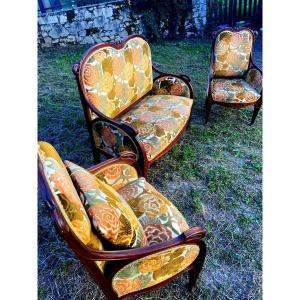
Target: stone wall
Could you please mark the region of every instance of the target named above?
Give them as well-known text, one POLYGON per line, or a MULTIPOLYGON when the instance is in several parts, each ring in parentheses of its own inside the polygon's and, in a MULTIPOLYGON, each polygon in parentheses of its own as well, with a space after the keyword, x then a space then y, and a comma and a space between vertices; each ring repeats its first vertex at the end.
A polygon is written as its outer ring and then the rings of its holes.
MULTIPOLYGON (((69 44, 95 44, 100 42, 115 41, 121 40, 131 34, 143 34, 143 28, 140 16, 133 13, 130 6, 130 0, 118 0, 104 3, 47 13, 38 16, 38 45, 41 47, 49 47, 53 45, 65 46, 69 44)), ((189 18, 187 20, 185 25, 187 37, 196 36, 201 34, 206 23, 206 0, 192 0, 193 8, 189 18)))

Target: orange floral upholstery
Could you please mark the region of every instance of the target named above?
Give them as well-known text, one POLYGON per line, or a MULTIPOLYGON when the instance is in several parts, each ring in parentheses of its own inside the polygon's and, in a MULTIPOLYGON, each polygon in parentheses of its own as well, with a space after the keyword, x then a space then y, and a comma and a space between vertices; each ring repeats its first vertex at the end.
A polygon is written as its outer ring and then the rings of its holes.
POLYGON ((245 81, 248 83, 257 90, 258 93, 260 93, 262 89, 262 75, 260 71, 255 68, 250 68, 247 73, 246 76, 245 81))
POLYGON ((157 244, 176 237, 189 228, 189 227, 182 215, 175 206, 160 193, 143 178, 140 178, 117 191, 125 199, 132 209, 142 225, 147 238, 148 244, 157 244))
POLYGON ((92 52, 87 58, 81 69, 81 76, 84 87, 84 92, 87 98, 98 110, 107 116, 112 118, 125 109, 131 104, 140 98, 152 89, 152 70, 151 53, 150 48, 147 42, 139 37, 136 37, 131 39, 119 50, 109 46, 103 47, 92 52))
MULTIPOLYGON (((87 246, 97 250, 102 250, 103 248, 102 243, 92 231, 90 222, 88 217, 79 197, 66 168, 56 150, 48 142, 38 142, 38 154, 40 167, 47 181, 57 205, 63 217, 70 228, 81 241, 87 246)), ((101 262, 97 262, 99 269, 103 270, 105 262, 101 262)))
POLYGON ((191 265, 199 254, 200 248, 196 245, 191 244, 189 245, 178 246, 171 249, 165 250, 158 253, 141 258, 130 263, 124 267, 114 275, 112 282, 112 286, 118 295, 120 297, 133 292, 153 286, 177 274, 190 265, 191 265))
POLYGON ((127 164, 121 163, 116 163, 114 164, 106 167, 102 169, 98 172, 93 174, 100 180, 103 181, 112 187, 116 190, 117 190, 138 179, 138 175, 136 169, 133 167, 127 164))
POLYGON ((211 82, 211 91, 213 100, 218 102, 235 103, 254 103, 260 98, 260 94, 255 88, 245 81, 241 79, 213 79, 211 82))
POLYGON ((141 141, 147 154, 147 157, 149 161, 153 160, 157 156, 176 138, 188 121, 191 111, 193 100, 189 98, 169 95, 156 95, 154 96, 147 96, 133 108, 121 118, 122 121, 133 125, 137 128, 138 132, 137 138, 141 141))
POLYGON ((213 71, 215 76, 221 76, 225 77, 230 76, 242 76, 247 70, 249 65, 250 55, 252 50, 253 42, 253 35, 249 30, 245 29, 237 32, 233 32, 229 30, 224 30, 217 36, 214 49, 213 71))
POLYGON ((159 78, 158 78, 154 81, 152 91, 154 95, 167 95, 180 96, 190 98, 191 95, 189 87, 182 79, 176 77, 170 76, 164 76, 159 78))
POLYGON ((129 248, 145 246, 146 242, 144 231, 132 210, 123 198, 112 188, 84 169, 67 160, 65 163, 71 174, 71 176, 83 196, 84 204, 96 230, 100 235, 111 243, 115 245, 129 248))

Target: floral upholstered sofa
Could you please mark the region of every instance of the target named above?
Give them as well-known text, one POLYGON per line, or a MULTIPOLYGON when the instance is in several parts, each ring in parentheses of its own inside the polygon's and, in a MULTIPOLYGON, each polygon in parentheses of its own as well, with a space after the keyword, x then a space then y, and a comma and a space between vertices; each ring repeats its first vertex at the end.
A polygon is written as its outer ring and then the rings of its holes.
POLYGON ((39 188, 54 220, 58 230, 94 279, 108 299, 119 299, 132 294, 141 293, 157 288, 166 283, 183 272, 189 270, 190 280, 189 285, 191 289, 194 285, 203 265, 206 253, 206 247, 203 238, 206 232, 199 227, 190 228, 182 215, 174 205, 142 177, 135 168, 136 156, 133 152, 125 151, 116 157, 94 166, 86 170, 71 162, 63 161, 53 146, 45 142, 39 142, 38 154, 39 188))
POLYGON ((240 108, 254 105, 254 110, 251 121, 253 125, 262 103, 262 72, 254 63, 252 57, 252 53, 255 36, 254 32, 247 28, 240 29, 226 28, 216 33, 212 45, 210 69, 206 101, 206 111, 205 122, 207 124, 212 105, 215 104, 233 108, 240 108))
POLYGON ((193 92, 188 76, 171 74, 161 71, 152 64, 150 45, 140 36, 132 35, 120 44, 109 43, 99 44, 87 50, 78 64, 73 65, 73 71, 75 75, 88 128, 92 142, 92 146, 95 162, 99 162, 100 151, 110 157, 118 155, 121 151, 130 150, 136 154, 143 173, 145 176, 150 165, 167 151, 182 135, 189 121, 193 102, 193 92), (153 71, 159 74, 153 81, 153 71))

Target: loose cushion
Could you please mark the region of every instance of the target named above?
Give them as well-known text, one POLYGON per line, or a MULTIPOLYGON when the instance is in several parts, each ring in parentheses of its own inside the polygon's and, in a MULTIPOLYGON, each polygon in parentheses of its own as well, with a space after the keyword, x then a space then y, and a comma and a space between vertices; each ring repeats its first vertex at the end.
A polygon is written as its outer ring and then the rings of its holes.
POLYGON ((94 50, 86 57, 80 70, 80 75, 83 86, 83 90, 86 97, 98 110, 107 116, 112 118, 121 112, 152 89, 153 80, 152 75, 151 51, 147 42, 139 37, 134 37, 127 41, 121 49, 116 49, 111 46, 102 47, 94 50))
POLYGON ((133 167, 127 164, 121 163, 117 163, 113 164, 103 168, 96 173, 92 173, 100 180, 103 181, 109 185, 116 190, 117 190, 138 179, 138 175, 136 169, 133 167))
POLYGON ((84 169, 69 161, 64 161, 67 167, 75 184, 78 188, 82 197, 82 200, 96 230, 101 236, 114 245, 130 248, 133 247, 140 247, 146 245, 146 238, 142 227, 129 205, 126 202, 115 190, 84 169))
POLYGON ((229 30, 225 30, 220 33, 219 34, 216 39, 214 48, 213 67, 214 75, 227 77, 228 76, 242 76, 248 68, 249 64, 250 55, 252 50, 253 42, 253 35, 249 30, 245 29, 237 32, 233 32, 229 30))
POLYGON ((62 161, 59 155, 52 145, 46 142, 39 142, 38 154, 39 158, 40 168, 44 174, 57 205, 65 220, 71 229, 82 242, 91 248, 99 250, 103 249, 101 242, 92 231, 90 222, 88 217, 79 197, 67 170, 62 161))
POLYGON ((255 88, 245 81, 241 79, 213 79, 211 82, 211 91, 213 100, 218 102, 235 103, 253 103, 257 101, 260 97, 259 92, 255 88))
POLYGON ((122 121, 133 125, 137 128, 138 132, 137 138, 140 140, 146 152, 148 161, 152 160, 168 147, 168 146, 180 133, 188 121, 190 116, 193 100, 189 98, 169 95, 155 95, 153 96, 147 96, 127 113, 121 118, 122 121))
POLYGON ((153 83, 153 88, 152 90, 154 95, 169 95, 180 96, 190 98, 190 90, 187 84, 181 79, 176 77, 170 76, 162 76, 164 77, 157 78, 153 83))
POLYGON ((200 250, 198 245, 193 244, 188 245, 182 245, 151 255, 136 260, 128 264, 115 274, 112 280, 112 288, 115 290, 119 297, 134 292, 153 286, 174 276, 192 264, 199 254, 200 250))
POLYGON ((176 237, 189 228, 187 223, 182 215, 175 206, 143 178, 142 177, 135 181, 118 190, 118 193, 123 196, 134 212, 144 229, 147 238, 148 244, 158 244, 162 242, 176 237))

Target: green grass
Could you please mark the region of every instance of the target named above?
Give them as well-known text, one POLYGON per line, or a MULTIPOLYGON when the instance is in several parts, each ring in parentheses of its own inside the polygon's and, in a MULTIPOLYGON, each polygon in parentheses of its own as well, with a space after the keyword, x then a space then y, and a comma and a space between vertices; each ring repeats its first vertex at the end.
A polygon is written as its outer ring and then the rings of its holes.
MULTIPOLYGON (((210 42, 196 40, 151 44, 153 60, 163 69, 175 73, 185 73, 191 77, 195 93, 195 100, 190 127, 180 141, 165 155, 152 166, 149 173, 149 181, 176 205, 186 218, 190 226, 201 225, 208 231, 206 239, 208 250, 207 258, 201 278, 194 293, 189 294, 185 288, 187 275, 180 277, 159 290, 132 299, 212 299, 262 299, 262 248, 262 193, 261 189, 262 173, 262 126, 261 112, 253 126, 248 126, 253 108, 236 110, 213 106, 208 127, 204 125, 204 105, 210 49, 210 42)), ((56 48, 39 51, 39 102, 38 106, 39 122, 39 139, 48 141, 55 146, 63 158, 87 167, 93 164, 89 138, 85 123, 76 85, 71 68, 86 49, 80 45, 68 48, 56 48)), ((68 246, 56 232, 43 202, 39 198, 39 218, 38 222, 39 238, 39 288, 38 293, 39 299, 104 299, 103 295, 68 246)), ((261 62, 260 52, 255 54, 261 62)))

